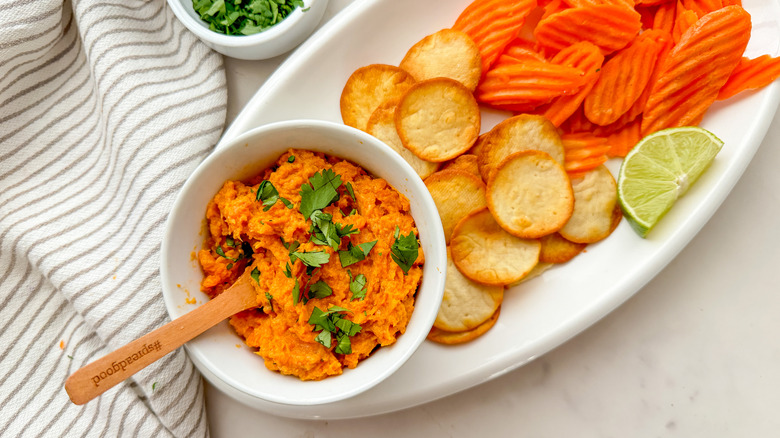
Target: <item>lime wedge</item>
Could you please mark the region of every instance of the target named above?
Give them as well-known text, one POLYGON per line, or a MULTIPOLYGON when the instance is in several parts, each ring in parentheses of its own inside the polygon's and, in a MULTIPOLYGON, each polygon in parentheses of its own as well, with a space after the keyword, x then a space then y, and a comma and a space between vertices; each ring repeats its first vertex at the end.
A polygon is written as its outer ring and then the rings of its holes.
POLYGON ((626 156, 621 166, 617 184, 618 200, 626 217, 633 228, 640 236, 645 237, 648 233, 672 206, 688 189, 711 163, 723 144, 721 140, 708 131, 698 127, 677 127, 658 131, 643 138, 626 156))

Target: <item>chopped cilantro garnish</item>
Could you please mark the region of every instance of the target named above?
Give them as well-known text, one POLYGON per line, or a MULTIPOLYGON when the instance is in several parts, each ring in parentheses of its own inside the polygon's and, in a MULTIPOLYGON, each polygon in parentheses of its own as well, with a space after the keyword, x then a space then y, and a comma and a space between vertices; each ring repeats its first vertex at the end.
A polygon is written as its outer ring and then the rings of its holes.
POLYGON ((257 191, 256 198, 257 201, 262 201, 263 207, 264 205, 263 211, 268 211, 277 201, 281 201, 287 208, 292 208, 292 203, 288 200, 280 196, 277 189, 275 187, 269 180, 265 180, 260 183, 257 191))
POLYGON ((295 283, 294 287, 292 291, 293 303, 293 305, 297 305, 299 301, 300 297, 300 286, 297 276, 295 279, 295 283))
POLYGON ((285 268, 284 275, 288 278, 292 278, 292 274, 290 262, 286 263, 285 268))
POLYGON ((152 389, 154 393, 155 390, 158 382, 154 382, 152 385, 152 389))
POLYGON ((330 255, 323 251, 300 252, 296 251, 292 251, 290 254, 290 260, 294 263, 296 259, 301 260, 304 265, 311 267, 316 268, 321 266, 329 261, 330 255))
POLYGON ((273 302, 272 303, 273 297, 270 293, 266 292, 265 291, 265 296, 268 301, 271 308, 271 311, 274 311, 273 302))
POLYGON ((367 286, 367 279, 364 274, 358 274, 357 276, 353 277, 351 270, 347 270, 350 280, 349 288, 352 295, 351 301, 358 299, 363 300, 367 291, 366 284, 367 286))
POLYGON ((293 163, 295 160, 295 156, 291 155, 290 155, 287 160, 288 163, 293 163))
POLYGON ((342 267, 346 267, 363 260, 366 258, 371 250, 377 242, 376 239, 375 241, 363 243, 355 246, 350 242, 347 250, 343 250, 339 251, 339 256, 342 267))
POLYGON ((217 246, 215 251, 219 256, 229 260, 235 262, 239 260, 238 258, 234 258, 227 256, 221 246, 217 246))
POLYGON ((251 278, 254 279, 259 285, 259 280, 260 272, 258 268, 256 266, 250 273, 251 278))
POLYGON ((331 287, 326 284, 323 280, 319 280, 313 284, 309 288, 309 298, 323 298, 332 295, 333 291, 331 287))
POLYGON ((341 243, 341 238, 348 235, 360 233, 352 224, 343 225, 332 222, 332 215, 324 213, 320 210, 315 210, 311 216, 312 224, 310 229, 312 242, 318 245, 326 245, 331 247, 334 251, 338 250, 341 243))
MULTIPOLYGON (((303 0, 261 0, 235 1, 215 0, 192 0, 193 9, 197 12, 201 19, 208 24, 210 30, 227 35, 250 35, 264 31, 285 19, 294 9, 299 7, 303 8, 303 0)), ((305 12, 309 8, 301 9, 305 12)))
POLYGON ((314 325, 314 331, 322 330, 314 339, 327 348, 330 348, 332 344, 332 334, 336 335, 337 343, 336 347, 334 351, 339 354, 351 354, 351 342, 350 338, 360 332, 362 328, 359 324, 355 323, 344 318, 339 312, 349 312, 349 310, 338 306, 332 306, 325 312, 315 306, 309 319, 308 323, 314 325))
POLYGON ((235 242, 234 240, 231 236, 227 236, 226 239, 226 246, 231 247, 235 247, 235 242))
POLYGON ((301 201, 299 209, 305 218, 310 218, 312 214, 316 210, 322 210, 338 198, 338 189, 342 183, 340 176, 336 174, 332 169, 325 169, 309 178, 309 183, 302 184, 300 189, 301 201))
POLYGON ((391 258, 403 271, 405 275, 406 275, 418 256, 419 244, 416 237, 412 231, 410 231, 408 236, 400 235, 400 231, 397 226, 394 235, 395 241, 391 247, 391 258))
POLYGON ((226 267, 227 270, 231 270, 233 267, 234 266, 233 263, 228 263, 226 267))
POLYGON ((347 191, 350 196, 353 200, 356 200, 355 193, 354 195, 354 190, 350 182, 347 182, 345 185, 347 191))
POLYGON ((326 330, 322 330, 315 338, 315 341, 321 344, 327 348, 331 348, 331 342, 332 338, 331 336, 331 332, 326 330))

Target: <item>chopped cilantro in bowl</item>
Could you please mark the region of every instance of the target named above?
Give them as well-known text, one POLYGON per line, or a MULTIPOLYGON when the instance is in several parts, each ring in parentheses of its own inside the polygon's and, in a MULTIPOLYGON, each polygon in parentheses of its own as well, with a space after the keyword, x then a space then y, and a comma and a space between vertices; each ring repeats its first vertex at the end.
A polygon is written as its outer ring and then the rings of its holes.
POLYGON ((296 8, 303 8, 303 0, 192 0, 194 9, 203 21, 208 24, 210 30, 227 35, 252 35, 263 31, 277 24, 286 18, 296 8))

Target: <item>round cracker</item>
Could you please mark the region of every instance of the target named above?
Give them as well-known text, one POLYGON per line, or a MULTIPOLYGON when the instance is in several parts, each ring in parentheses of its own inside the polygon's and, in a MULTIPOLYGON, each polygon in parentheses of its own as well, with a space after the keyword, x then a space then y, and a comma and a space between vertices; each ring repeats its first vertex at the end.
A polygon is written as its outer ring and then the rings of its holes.
POLYGON ((485 185, 479 177, 463 170, 451 169, 436 172, 424 181, 435 203, 441 219, 446 241, 450 242, 452 231, 460 220, 471 212, 483 209, 487 206, 485 195, 485 185))
POLYGON ((365 131, 368 120, 377 107, 386 102, 400 99, 404 94, 416 81, 409 73, 396 66, 381 64, 372 64, 355 70, 348 79, 342 91, 340 102, 340 108, 343 122, 347 125, 365 131))
POLYGON ((486 194, 488 207, 499 225, 510 233, 518 237, 530 239, 541 237, 559 230, 567 223, 574 209, 574 197, 568 175, 561 165, 546 153, 534 150, 528 150, 515 153, 506 158, 496 169, 487 185, 486 194))
POLYGON ((451 240, 451 252, 453 262, 463 275, 476 282, 491 285, 502 286, 516 282, 526 276, 538 262, 541 244, 538 239, 521 239, 506 232, 494 219, 489 210, 486 208, 472 213, 461 220, 455 227, 451 240))
POLYGON ((566 239, 556 232, 540 238, 541 244, 540 262, 551 263, 565 263, 573 258, 583 251, 588 244, 572 242, 566 239))
POLYGON ((397 132, 394 120, 394 115, 397 105, 397 101, 391 101, 380 105, 372 114, 367 123, 366 132, 382 141, 393 149, 407 162, 423 180, 438 170, 439 164, 426 161, 421 159, 404 147, 397 132))
POLYGON ((490 318, 495 312, 503 300, 504 292, 503 286, 490 286, 474 282, 461 274, 452 261, 450 252, 448 248, 448 261, 445 288, 441 305, 433 326, 449 332, 460 332, 470 330, 478 326, 490 318))
POLYGON ((494 326, 500 314, 500 306, 489 319, 473 329, 462 332, 449 332, 433 327, 428 334, 427 339, 439 343, 447 345, 453 345, 465 343, 475 339, 484 334, 494 326))
POLYGON ((449 161, 444 164, 443 170, 454 169, 462 170, 472 174, 481 180, 481 174, 479 173, 478 162, 478 158, 476 155, 467 153, 457 157, 453 160, 449 161))
POLYGON ((479 49, 472 39, 465 33, 457 30, 449 29, 444 29, 427 36, 411 47, 401 62, 399 66, 411 74, 417 81, 421 81, 438 77, 446 77, 458 81, 471 91, 475 90, 481 76, 482 61, 479 49))
POLYGON ((480 129, 480 110, 472 92, 459 82, 448 78, 435 78, 416 83, 410 88, 402 98, 395 114, 395 120, 398 133, 405 147, 426 161, 441 162, 452 159, 468 150, 477 139, 480 129))
POLYGON ((479 156, 480 171, 485 181, 489 180, 498 165, 510 155, 519 151, 532 150, 539 150, 547 153, 560 164, 564 165, 565 150, 557 129, 549 120, 542 116, 527 114, 521 114, 509 118, 499 123, 487 133, 481 143, 479 156))
POLYGON ((505 286, 508 288, 512 288, 540 276, 551 267, 554 265, 551 263, 546 263, 540 261, 528 274, 519 281, 505 286))
POLYGON ((617 192, 615 179, 606 166, 602 165, 571 181, 575 201, 573 215, 559 232, 565 239, 578 243, 591 243, 601 240, 609 235, 613 229, 614 219, 614 211, 617 204, 617 192))

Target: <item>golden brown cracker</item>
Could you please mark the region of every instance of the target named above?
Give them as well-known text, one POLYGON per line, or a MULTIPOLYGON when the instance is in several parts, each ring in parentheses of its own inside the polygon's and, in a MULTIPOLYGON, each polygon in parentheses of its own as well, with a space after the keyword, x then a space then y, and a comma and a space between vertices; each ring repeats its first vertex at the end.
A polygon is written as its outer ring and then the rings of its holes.
POLYGON ((487 185, 486 194, 487 202, 491 212, 500 226, 508 232, 518 237, 529 239, 538 238, 556 231, 565 225, 571 216, 574 209, 574 197, 568 175, 561 165, 547 153, 534 150, 527 150, 512 154, 497 167, 487 185))
POLYGON ((343 122, 347 125, 365 131, 368 120, 376 108, 386 102, 400 99, 407 90, 416 82, 410 74, 399 67, 383 64, 372 64, 355 70, 348 79, 342 91, 340 102, 340 109, 343 122))
POLYGON ((395 120, 398 133, 404 145, 422 159, 434 162, 443 162, 454 158, 471 148, 479 135, 481 115, 478 105, 472 93, 460 83, 448 78, 436 78, 419 82, 412 86, 402 98, 395 114, 395 120))

